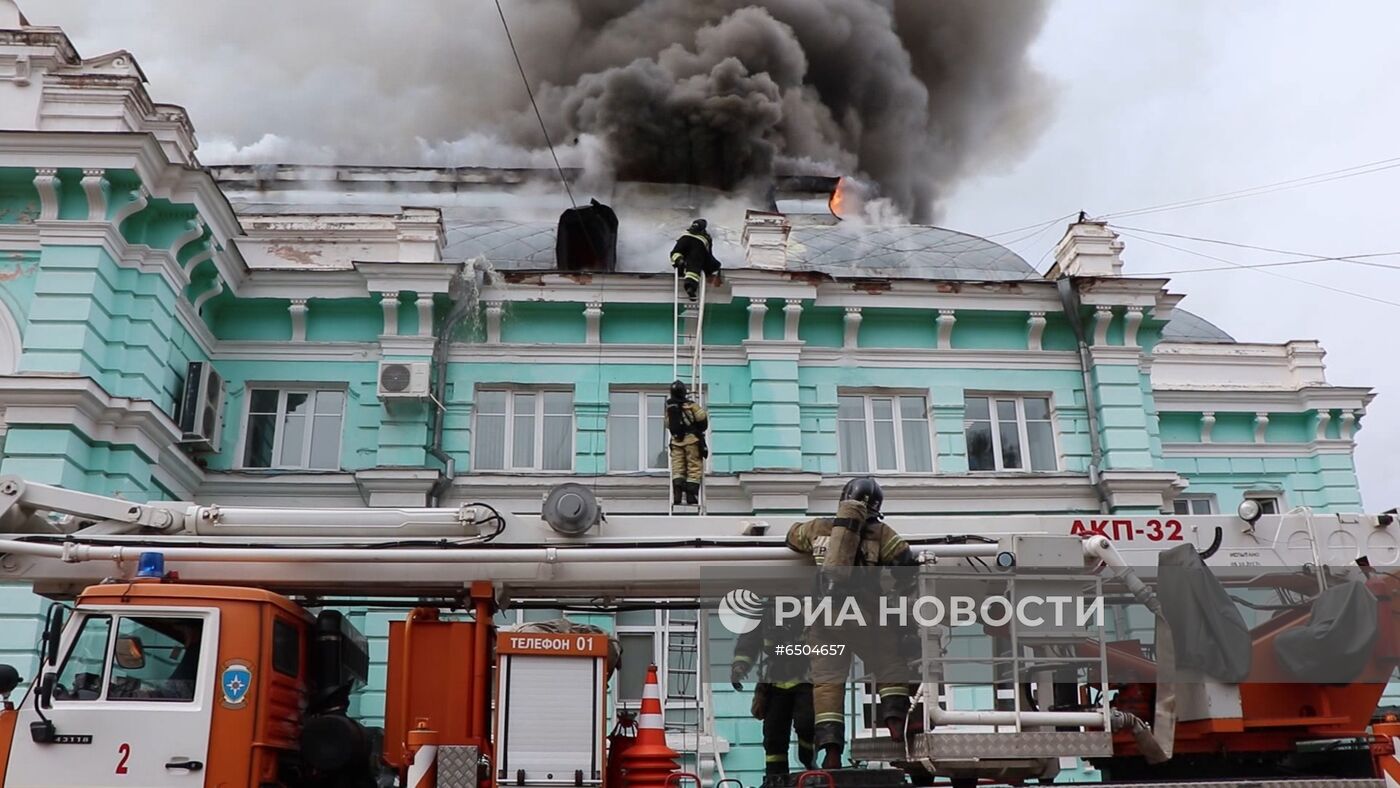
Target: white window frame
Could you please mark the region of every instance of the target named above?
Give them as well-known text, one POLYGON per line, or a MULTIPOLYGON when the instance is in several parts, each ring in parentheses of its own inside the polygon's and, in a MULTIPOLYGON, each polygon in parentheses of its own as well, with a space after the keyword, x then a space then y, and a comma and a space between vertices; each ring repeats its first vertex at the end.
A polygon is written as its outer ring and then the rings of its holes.
POLYGON ((1264 512, 1264 514, 1274 514, 1281 515, 1286 513, 1284 496, 1281 492, 1265 491, 1258 491, 1256 492, 1248 492, 1243 495, 1243 500, 1252 500, 1260 502, 1262 512, 1264 502, 1272 502, 1276 510, 1272 513, 1264 512))
POLYGON ((937 472, 937 454, 933 436, 933 423, 931 411, 931 398, 928 390, 902 389, 839 388, 837 394, 837 421, 838 470, 841 474, 865 473, 883 475, 911 473, 918 474, 937 472), (866 445, 868 471, 847 470, 840 448, 840 399, 844 397, 860 397, 862 401, 864 426, 868 437, 866 445), (921 397, 924 402, 924 422, 930 457, 930 469, 926 471, 906 471, 903 419, 899 401, 900 397, 921 397), (874 430, 873 399, 892 399, 892 413, 895 427, 894 432, 895 469, 879 469, 876 462, 877 451, 874 430))
MULTIPOLYGON (((658 666, 658 680, 662 699, 670 699, 670 667, 668 663, 672 633, 680 631, 681 627, 668 624, 666 609, 652 610, 652 624, 621 624, 614 618, 613 631, 615 635, 632 634, 650 634, 652 638, 652 651, 650 663, 658 666)), ((678 708, 667 710, 697 709, 699 723, 703 724, 705 720, 705 700, 703 666, 706 661, 705 640, 701 627, 705 614, 704 610, 696 610, 694 685, 697 697, 694 702, 682 702, 678 708)), ((609 692, 615 708, 635 711, 640 708, 641 699, 621 698, 621 680, 610 682, 609 692)))
POLYGON ((1195 495, 1181 495, 1176 497, 1168 513, 1184 516, 1193 516, 1212 515, 1218 513, 1217 498, 1212 494, 1199 494, 1195 495), (1178 503, 1186 503, 1187 512, 1179 512, 1175 510, 1178 503), (1193 511, 1195 505, 1204 503, 1206 511, 1202 512, 1193 511))
MULTIPOLYGON (((970 466, 970 446, 969 451, 969 473, 1047 473, 1058 472, 1062 465, 1058 443, 1058 426, 1054 398, 1048 393, 1032 392, 1002 393, 978 391, 966 391, 964 395, 964 408, 968 398, 987 398, 989 407, 988 416, 992 432, 993 458, 994 468, 973 470, 970 466), (1047 470, 1032 470, 1031 454, 1025 407, 1025 400, 1030 398, 1046 400, 1052 452, 1055 459, 1055 467, 1047 470), (997 412, 997 401, 1015 401, 1018 436, 1022 450, 1023 468, 1004 468, 1001 442, 1001 427, 997 412)), ((964 438, 966 442, 968 422, 973 421, 964 411, 964 438)))
POLYGON ((490 385, 477 387, 472 412, 472 472, 509 473, 530 472, 560 474, 574 472, 576 464, 577 436, 576 391, 572 386, 513 386, 490 385), (570 397, 569 420, 569 467, 560 469, 546 469, 542 468, 544 421, 544 395, 548 393, 565 393, 570 397), (506 394, 506 405, 501 468, 480 468, 477 460, 479 456, 477 442, 480 436, 478 424, 481 413, 478 404, 482 392, 502 392, 506 394), (536 394, 534 418, 533 464, 529 467, 512 465, 514 451, 515 400, 517 394, 536 394))
POLYGON ((245 382, 237 466, 239 470, 337 471, 343 469, 342 451, 346 417, 351 402, 347 385, 333 383, 297 384, 245 382), (315 416, 315 399, 320 392, 337 392, 343 395, 339 429, 336 433, 335 466, 331 468, 310 468, 309 464, 315 416), (278 403, 274 421, 274 438, 270 463, 267 467, 247 465, 247 443, 250 437, 249 426, 254 390, 276 390, 278 394, 278 403), (282 453, 284 435, 283 422, 286 416, 287 399, 289 394, 306 394, 312 397, 312 407, 300 465, 283 465, 279 463, 282 453))
MULTIPOLYGON (((647 433, 646 424, 650 416, 646 410, 646 402, 648 397, 659 395, 665 397, 668 393, 666 387, 638 385, 619 385, 609 389, 609 398, 616 395, 624 395, 636 397, 638 401, 638 418, 640 422, 638 434, 638 456, 644 463, 649 459, 646 444, 647 433)), ((605 459, 609 474, 624 474, 647 473, 664 474, 669 472, 669 465, 665 459, 661 466, 624 469, 613 469, 611 460, 614 443, 612 433, 606 432, 607 448, 605 459)), ((604 431, 616 416, 611 411, 610 402, 604 431)), ((663 433, 665 429, 665 413, 663 404, 663 411, 660 415, 663 433)), ((667 439, 663 438, 663 444, 669 443, 667 439)))

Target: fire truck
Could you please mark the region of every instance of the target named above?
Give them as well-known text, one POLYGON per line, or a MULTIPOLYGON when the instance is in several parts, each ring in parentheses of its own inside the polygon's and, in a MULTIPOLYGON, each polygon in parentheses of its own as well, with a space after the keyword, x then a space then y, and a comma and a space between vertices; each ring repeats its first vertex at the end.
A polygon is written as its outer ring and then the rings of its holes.
MULTIPOLYGON (((609 750, 606 688, 615 658, 604 634, 579 630, 512 633, 492 624, 496 609, 525 599, 609 605, 684 598, 710 605, 709 573, 738 565, 757 574, 785 571, 805 560, 782 545, 789 518, 607 515, 585 487, 570 484, 551 493, 537 514, 502 513, 484 502, 434 509, 274 509, 173 502, 138 503, 0 477, 0 582, 24 583, 52 601, 42 632, 40 667, 21 698, 10 698, 23 681, 14 668, 0 667, 0 782, 6 788, 93 786, 607 786, 628 782, 609 750), (351 713, 350 693, 368 681, 368 644, 340 608, 400 604, 405 612, 390 627, 383 727, 369 727, 351 713)), ((965 655, 944 624, 920 626, 918 706, 927 730, 903 742, 857 735, 848 754, 862 767, 821 779, 860 784, 854 775, 894 767, 922 782, 943 777, 958 785, 1052 780, 1065 759, 1087 759, 1111 782, 1347 786, 1397 786, 1395 747, 1400 725, 1377 709, 1400 654, 1395 602, 1400 529, 1391 515, 1289 513, 1265 516, 1244 509, 1236 516, 1102 515, 888 518, 920 556, 920 593, 935 598, 999 594, 1014 600, 1069 589, 1108 601, 1100 621, 1022 631, 1014 624, 976 629, 995 646, 975 660, 989 669, 984 707, 954 697, 965 655)))

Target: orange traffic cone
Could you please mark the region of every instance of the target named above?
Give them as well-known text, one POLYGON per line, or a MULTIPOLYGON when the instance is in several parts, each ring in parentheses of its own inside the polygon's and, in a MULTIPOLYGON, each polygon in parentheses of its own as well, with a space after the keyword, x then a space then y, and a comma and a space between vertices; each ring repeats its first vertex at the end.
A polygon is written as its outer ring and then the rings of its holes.
POLYGON ((670 775, 679 769, 678 753, 666 745, 657 666, 650 664, 644 688, 635 741, 622 756, 625 788, 664 788, 670 775))

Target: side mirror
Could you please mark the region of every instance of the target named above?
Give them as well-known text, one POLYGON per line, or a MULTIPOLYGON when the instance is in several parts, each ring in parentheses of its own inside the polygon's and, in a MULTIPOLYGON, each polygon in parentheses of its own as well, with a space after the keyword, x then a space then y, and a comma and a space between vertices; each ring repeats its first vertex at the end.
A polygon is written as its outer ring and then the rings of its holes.
POLYGON ((118 637, 115 645, 114 660, 119 667, 125 670, 140 670, 145 666, 144 647, 139 637, 129 636, 118 637))
POLYGON ((7 664, 0 664, 0 697, 7 696, 15 690, 21 681, 21 678, 18 672, 14 667, 7 664))
POLYGON ((64 625, 66 608, 61 605, 54 605, 48 610, 43 637, 44 653, 44 663, 56 667, 59 655, 59 646, 64 625))
POLYGON ((45 708, 50 708, 54 688, 57 682, 57 672, 48 672, 43 674, 39 681, 37 689, 39 704, 45 708))

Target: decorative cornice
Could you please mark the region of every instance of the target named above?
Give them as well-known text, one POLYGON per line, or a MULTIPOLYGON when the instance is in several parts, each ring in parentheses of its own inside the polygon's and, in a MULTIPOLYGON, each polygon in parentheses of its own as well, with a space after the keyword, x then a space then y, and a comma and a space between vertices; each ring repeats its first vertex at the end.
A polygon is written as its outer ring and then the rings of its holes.
POLYGON ((220 340, 211 355, 214 361, 376 361, 380 356, 379 346, 373 343, 325 342, 303 342, 295 344, 279 341, 220 340))
POLYGON ((1092 345, 1097 348, 1107 345, 1107 334, 1113 318, 1112 306, 1101 304, 1096 307, 1093 317, 1093 330, 1092 345))
POLYGON ((1307 458, 1322 454, 1352 454, 1355 444, 1349 440, 1325 439, 1302 443, 1213 442, 1208 444, 1180 443, 1162 443, 1162 455, 1167 458, 1217 457, 1263 458, 1271 457, 1307 458))
POLYGON ((748 341, 761 341, 763 337, 763 326, 768 307, 764 300, 753 300, 747 305, 748 325, 748 341))
POLYGON ((308 308, 308 298, 298 298, 289 300, 288 310, 291 323, 291 341, 295 343, 305 342, 306 337, 306 327, 308 308))
POLYGON ((861 306, 846 306, 843 321, 843 348, 849 350, 859 348, 859 331, 863 318, 861 306))
POLYGON ((789 341, 796 341, 799 337, 799 323, 803 309, 802 298, 787 298, 783 307, 784 317, 784 340, 789 341))
POLYGON ((1376 395, 1370 388, 1321 386, 1296 390, 1236 389, 1204 386, 1196 389, 1162 388, 1154 387, 1153 396, 1159 412, 1177 411, 1254 412, 1300 412, 1333 410, 1363 410, 1376 395))

